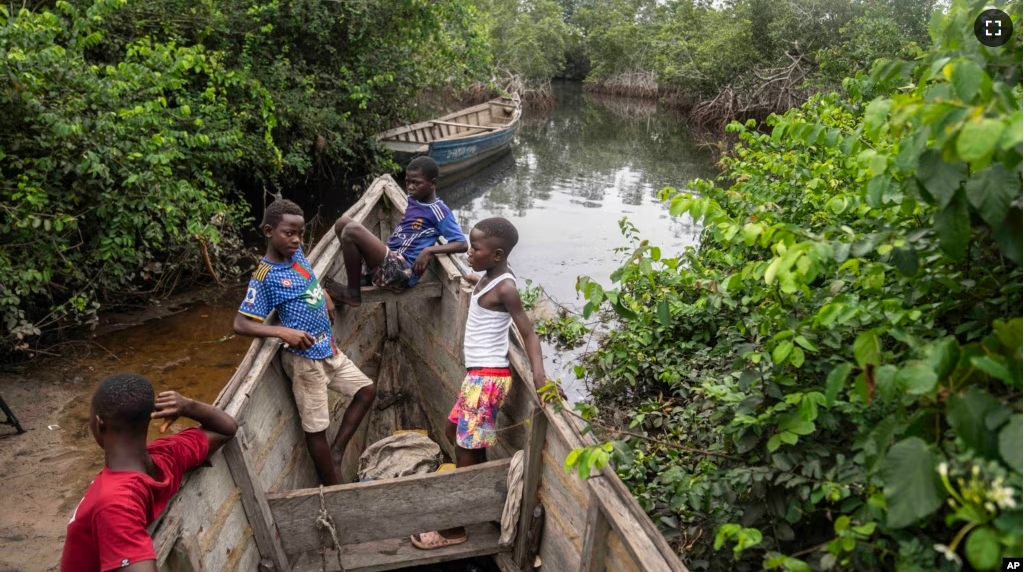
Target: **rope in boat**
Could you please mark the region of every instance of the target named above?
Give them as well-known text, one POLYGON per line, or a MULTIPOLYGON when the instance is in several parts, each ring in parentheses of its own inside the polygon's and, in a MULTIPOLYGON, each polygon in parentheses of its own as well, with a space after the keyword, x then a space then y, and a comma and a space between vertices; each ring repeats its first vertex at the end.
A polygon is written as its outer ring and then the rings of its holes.
POLYGON ((338 569, 342 572, 346 572, 341 560, 341 547, 334 524, 333 520, 326 509, 322 483, 319 488, 320 508, 315 524, 319 531, 320 540, 321 572, 327 572, 326 553, 328 549, 325 536, 325 533, 329 533, 332 540, 334 549, 338 560, 338 569))
POLYGON ((524 452, 520 450, 513 455, 507 479, 507 496, 501 520, 501 533, 499 539, 499 546, 507 548, 511 546, 515 538, 517 525, 519 518, 523 487, 523 467, 524 452))

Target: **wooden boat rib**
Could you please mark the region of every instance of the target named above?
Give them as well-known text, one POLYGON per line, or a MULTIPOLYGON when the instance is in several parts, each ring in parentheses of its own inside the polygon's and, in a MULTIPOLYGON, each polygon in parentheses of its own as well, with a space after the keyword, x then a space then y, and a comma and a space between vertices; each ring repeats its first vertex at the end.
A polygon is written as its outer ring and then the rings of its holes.
POLYGON ((487 164, 488 160, 507 150, 521 116, 521 105, 517 98, 499 98, 446 115, 440 118, 392 129, 379 134, 378 138, 394 155, 396 161, 403 166, 414 157, 422 155, 430 156, 439 164, 441 176, 449 183, 453 174, 468 171, 487 164))
MULTIPOLYGON (((584 481, 561 468, 571 449, 589 443, 570 414, 539 408, 521 338, 513 327, 510 354, 515 383, 499 415, 499 442, 489 453, 490 462, 460 470, 323 488, 322 493, 306 447, 289 384, 280 365, 280 340, 256 340, 215 403, 239 420, 239 435, 212 459, 212 466, 193 471, 152 531, 161 571, 319 571, 321 540, 315 523, 322 501, 337 527, 344 568, 350 572, 371 572, 490 554, 504 572, 532 570, 531 544, 538 544, 543 571, 582 571, 685 572, 683 565, 613 471, 607 468, 584 481), (510 456, 524 448, 523 493, 517 537, 511 549, 498 547, 499 524, 506 499, 510 456), (408 534, 457 525, 467 525, 470 541, 437 551, 420 551, 410 546, 408 534), (547 514, 539 539, 530 539, 531 516, 538 500, 547 514)), ((453 448, 442 435, 446 418, 465 372, 462 362, 462 337, 472 289, 462 278, 468 270, 456 257, 441 255, 432 260, 422 283, 400 295, 367 290, 363 307, 341 311, 333 328, 339 348, 376 382, 378 400, 342 457, 343 478, 352 480, 363 447, 400 429, 426 429, 451 457, 453 448)), ((390 177, 381 177, 346 214, 385 238, 403 214, 408 200, 390 177)), ((319 278, 341 277, 344 270, 336 237, 330 232, 308 255, 319 278)), ((345 405, 331 392, 332 421, 328 436, 333 441, 345 405)), ((333 551, 326 558, 328 570, 339 570, 333 551)))

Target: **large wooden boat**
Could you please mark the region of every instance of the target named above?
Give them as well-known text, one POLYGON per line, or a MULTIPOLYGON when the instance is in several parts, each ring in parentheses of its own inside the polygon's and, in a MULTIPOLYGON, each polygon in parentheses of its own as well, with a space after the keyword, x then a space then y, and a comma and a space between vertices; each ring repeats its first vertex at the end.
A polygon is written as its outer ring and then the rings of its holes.
POLYGON ((455 174, 464 174, 486 165, 495 157, 508 149, 521 115, 521 106, 518 98, 496 98, 485 103, 467 108, 436 119, 396 128, 379 134, 378 138, 394 155, 396 162, 403 166, 414 157, 424 155, 431 157, 438 163, 443 180, 451 183, 455 174))
MULTIPOLYGON (((274 339, 256 340, 215 403, 239 420, 239 435, 211 459, 211 465, 192 472, 159 521, 151 529, 161 571, 318 571, 326 560, 326 569, 359 572, 388 570, 471 557, 491 556, 503 572, 532 570, 537 553, 544 571, 686 572, 682 563, 609 467, 585 480, 562 469, 569 451, 587 442, 570 413, 539 407, 522 341, 513 327, 510 357, 515 381, 499 417, 499 443, 489 451, 489 462, 471 468, 320 488, 303 436, 294 400, 280 363, 281 341, 274 339), (522 449, 522 488, 517 537, 509 548, 499 547, 498 537, 512 455, 522 449), (420 551, 409 544, 409 534, 461 525, 468 527, 469 542, 433 551, 420 551), (334 550, 320 552, 322 546, 334 547, 330 536, 322 537, 315 523, 322 508, 333 519, 341 549, 340 566, 334 550), (538 502, 544 508, 543 528, 538 529, 533 517, 538 502)), ((462 337, 472 289, 462 278, 469 271, 458 258, 445 255, 433 259, 421 283, 400 295, 366 287, 361 308, 339 310, 333 329, 339 347, 377 383, 377 402, 344 453, 342 465, 346 482, 351 482, 362 449, 400 429, 425 429, 449 456, 453 452, 442 431, 463 376, 462 337)), ((400 219, 408 199, 389 176, 378 178, 347 214, 385 238, 400 219)), ((344 276, 338 241, 331 231, 308 254, 319 278, 344 276)), ((345 408, 332 391, 331 441, 345 408)))

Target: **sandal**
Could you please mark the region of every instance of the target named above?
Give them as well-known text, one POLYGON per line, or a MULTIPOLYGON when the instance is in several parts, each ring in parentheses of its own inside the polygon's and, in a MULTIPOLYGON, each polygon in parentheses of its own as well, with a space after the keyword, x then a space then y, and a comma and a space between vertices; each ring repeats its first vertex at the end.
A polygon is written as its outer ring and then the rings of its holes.
POLYGON ((467 541, 468 537, 464 536, 457 538, 450 539, 443 536, 436 531, 426 532, 427 533, 415 534, 410 536, 411 543, 417 548, 425 550, 432 550, 446 547, 463 543, 467 541))

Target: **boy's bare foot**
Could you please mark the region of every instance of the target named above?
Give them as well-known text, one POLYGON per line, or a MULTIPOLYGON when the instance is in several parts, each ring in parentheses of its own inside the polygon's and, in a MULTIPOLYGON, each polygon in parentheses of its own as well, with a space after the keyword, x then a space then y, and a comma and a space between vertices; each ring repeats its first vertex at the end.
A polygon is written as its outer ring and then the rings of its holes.
POLYGON ((335 302, 344 304, 351 307, 357 307, 361 305, 361 292, 359 287, 352 288, 336 283, 332 278, 328 277, 323 280, 323 287, 335 302))

